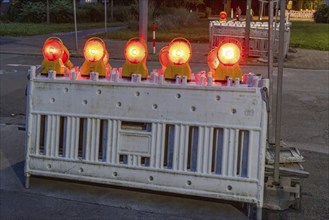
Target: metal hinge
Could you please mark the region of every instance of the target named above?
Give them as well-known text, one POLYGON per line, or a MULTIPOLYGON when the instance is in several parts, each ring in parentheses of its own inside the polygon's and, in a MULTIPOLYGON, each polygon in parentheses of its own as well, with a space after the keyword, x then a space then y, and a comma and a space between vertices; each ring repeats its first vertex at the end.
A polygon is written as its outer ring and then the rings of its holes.
POLYGON ((270 112, 269 97, 268 89, 267 87, 263 87, 261 91, 263 101, 266 103, 266 108, 267 112, 270 112))

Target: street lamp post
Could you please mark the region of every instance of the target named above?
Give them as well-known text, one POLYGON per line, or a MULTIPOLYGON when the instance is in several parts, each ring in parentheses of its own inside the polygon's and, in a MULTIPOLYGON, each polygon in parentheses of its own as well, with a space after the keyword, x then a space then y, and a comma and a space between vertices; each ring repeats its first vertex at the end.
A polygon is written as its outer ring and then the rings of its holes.
POLYGON ((148 18, 148 0, 139 0, 139 38, 143 39, 146 43, 147 41, 147 36, 148 18))
POLYGON ((107 0, 104 0, 104 21, 105 29, 104 30, 106 34, 107 31, 107 0))
POLYGON ((73 0, 74 17, 74 21, 75 33, 75 43, 76 51, 77 55, 79 53, 78 48, 78 42, 77 29, 77 25, 76 10, 76 0, 73 0))

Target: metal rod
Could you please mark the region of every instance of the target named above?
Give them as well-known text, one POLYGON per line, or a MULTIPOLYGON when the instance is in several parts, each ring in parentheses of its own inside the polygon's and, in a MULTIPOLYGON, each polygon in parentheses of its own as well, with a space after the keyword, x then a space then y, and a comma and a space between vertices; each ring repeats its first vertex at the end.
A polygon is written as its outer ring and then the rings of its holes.
POLYGON ((247 57, 249 57, 249 46, 250 30, 250 24, 251 18, 250 14, 251 4, 251 0, 247 0, 246 13, 246 19, 245 40, 245 44, 246 52, 245 50, 246 56, 247 57))
POLYGON ((49 4, 49 0, 47 0, 47 4, 46 2, 47 6, 46 4, 47 18, 47 24, 51 23, 50 22, 50 15, 49 4))
POLYGON ((278 19, 277 16, 278 18, 279 4, 279 0, 276 2, 276 6, 275 17, 275 22, 276 24, 278 19))
POLYGON ((269 0, 268 5, 268 57, 268 78, 270 83, 269 84, 269 102, 270 110, 268 120, 268 142, 269 144, 273 144, 275 140, 275 130, 274 121, 275 114, 274 116, 275 111, 274 110, 275 108, 274 104, 275 102, 273 90, 273 83, 274 85, 273 78, 273 57, 274 59, 273 50, 274 43, 273 28, 273 11, 274 5, 273 0, 269 0))
POLYGON ((148 17, 148 0, 139 0, 139 38, 143 39, 146 43, 147 41, 147 35, 148 17))
POLYGON ((106 34, 107 31, 107 0, 104 0, 104 21, 105 29, 104 30, 106 34))
POLYGON ((78 43, 77 28, 77 24, 76 9, 76 2, 77 1, 73 0, 74 15, 74 19, 75 35, 75 41, 76 53, 79 54, 78 47, 78 43))
POLYGON ((114 17, 113 14, 113 0, 111 0, 111 12, 110 10, 111 16, 110 14, 111 18, 112 22, 114 17))
POLYGON ((279 168, 280 158, 280 154, 281 128, 281 124, 282 102, 282 93, 283 75, 284 53, 284 43, 285 21, 285 0, 281 0, 280 3, 280 17, 279 38, 279 47, 278 68, 277 85, 276 114, 275 135, 275 150, 274 177, 274 181, 278 186, 280 183, 279 168))
POLYGON ((259 20, 262 20, 264 8, 264 1, 261 1, 261 2, 260 8, 261 6, 260 10, 259 15, 259 20))

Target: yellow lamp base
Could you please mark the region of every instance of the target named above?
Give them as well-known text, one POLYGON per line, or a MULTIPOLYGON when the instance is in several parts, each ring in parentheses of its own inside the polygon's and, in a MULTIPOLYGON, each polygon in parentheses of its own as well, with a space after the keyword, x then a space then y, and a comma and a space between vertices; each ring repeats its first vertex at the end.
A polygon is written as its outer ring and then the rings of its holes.
POLYGON ((64 75, 65 69, 65 67, 61 59, 60 59, 53 61, 49 61, 45 59, 44 59, 41 65, 43 68, 40 74, 47 75, 50 70, 56 71, 56 74, 63 75, 64 75))
POLYGON ((225 81, 227 76, 232 78, 233 79, 238 78, 242 79, 242 72, 240 66, 237 64, 235 64, 231 66, 226 66, 221 63, 220 62, 216 70, 215 71, 214 77, 215 81, 225 81))
POLYGON ((96 72, 98 73, 100 77, 106 77, 106 74, 107 70, 106 66, 102 60, 95 62, 91 62, 85 61, 82 66, 80 70, 82 76, 90 76, 90 72, 96 72))
POLYGON ((171 63, 169 63, 165 71, 165 78, 169 80, 175 80, 177 75, 184 76, 188 77, 187 78, 187 80, 190 80, 191 78, 191 69, 189 65, 189 64, 176 65, 171 63))
POLYGON ((128 62, 130 61, 125 61, 125 62, 122 69, 122 77, 126 78, 130 78, 132 74, 141 74, 142 79, 146 79, 148 75, 148 70, 146 66, 146 63, 143 62, 135 64, 133 63, 128 62))

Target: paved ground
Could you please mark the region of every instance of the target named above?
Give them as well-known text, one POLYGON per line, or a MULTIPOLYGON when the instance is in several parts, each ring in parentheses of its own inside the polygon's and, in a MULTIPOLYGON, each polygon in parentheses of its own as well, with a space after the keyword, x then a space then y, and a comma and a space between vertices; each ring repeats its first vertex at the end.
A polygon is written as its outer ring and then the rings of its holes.
MULTIPOLYGON (((42 59, 40 55, 43 41, 48 36, 39 36, 28 38, 0 38, 1 65, 0 72, 0 167, 0 219, 7 219, 246 219, 244 215, 238 208, 236 204, 229 204, 223 201, 216 201, 193 197, 183 197, 171 194, 158 193, 83 183, 71 182, 56 179, 32 178, 31 188, 27 190, 23 188, 24 176, 24 132, 16 129, 25 124, 25 76, 28 65, 40 64, 42 59), (34 56, 20 54, 39 54, 34 56)), ((328 152, 328 108, 329 104, 328 91, 328 52, 302 50, 298 49, 296 53, 289 53, 286 64, 293 68, 287 68, 284 73, 283 110, 282 122, 283 132, 283 139, 301 149, 306 161, 304 165, 305 169, 310 172, 310 177, 303 180, 302 207, 299 211, 291 209, 283 212, 263 210, 263 219, 329 219, 329 180, 328 173, 329 167, 328 152)), ((204 44, 195 44, 192 62, 191 66, 194 71, 205 69, 206 65, 202 61, 206 56, 208 45, 204 44)), ((113 66, 118 67, 122 65, 122 52, 125 42, 121 41, 107 41, 108 46, 113 66)), ((258 73, 266 73, 266 67, 257 62, 253 65, 243 66, 243 72, 252 71, 258 73)), ((61 37, 69 43, 68 48, 74 50, 74 43, 71 34, 66 34, 61 37)), ((150 69, 160 67, 154 55, 148 63, 150 69)), ((81 65, 83 59, 73 57, 73 62, 77 65, 81 65)))

